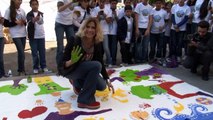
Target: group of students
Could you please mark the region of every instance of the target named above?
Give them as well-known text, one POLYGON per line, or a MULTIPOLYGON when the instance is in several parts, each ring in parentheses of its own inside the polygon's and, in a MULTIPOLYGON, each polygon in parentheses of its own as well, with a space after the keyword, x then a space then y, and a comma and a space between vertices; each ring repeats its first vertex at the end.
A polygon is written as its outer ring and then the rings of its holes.
POLYGON ((38 10, 39 4, 38 0, 30 0, 29 4, 32 9, 31 11, 26 14, 24 10, 20 7, 22 3, 22 0, 11 0, 9 8, 6 10, 4 15, 3 17, 0 13, 1 20, 0 25, 1 48, 1 52, 0 69, 0 78, 3 77, 8 77, 7 73, 5 73, 4 67, 3 54, 4 44, 3 31, 2 33, 3 26, 9 28, 9 31, 18 53, 18 67, 17 71, 19 76, 24 75, 26 75, 25 68, 25 54, 24 49, 25 51, 26 39, 28 35, 29 40, 30 48, 31 46, 33 65, 33 72, 34 74, 38 74, 41 68, 42 73, 43 72, 51 72, 51 71, 47 69, 46 63, 45 52, 45 34, 43 24, 43 13, 38 10))
MULTIPOLYGON (((174 1, 174 4, 169 2, 165 3, 161 0, 156 0, 151 6, 148 2, 148 0, 137 1, 125 0, 124 3, 125 7, 120 9, 116 8, 117 4, 117 0, 79 0, 75 1, 65 0, 58 0, 57 4, 58 10, 55 22, 55 30, 57 43, 56 62, 58 68, 60 62, 63 57, 64 45, 64 33, 66 34, 67 42, 69 42, 70 38, 75 35, 75 34, 85 19, 92 17, 97 18, 101 25, 104 34, 103 47, 106 58, 106 65, 111 66, 117 64, 116 57, 117 59, 117 47, 119 41, 121 48, 122 64, 143 63, 149 62, 151 63, 157 60, 161 64, 166 63, 167 53, 168 57, 175 56, 175 57, 179 63, 182 57, 182 48, 188 49, 185 41, 187 34, 192 34, 196 32, 198 23, 202 20, 211 21, 212 4, 211 0, 190 0, 186 1, 184 0, 174 1), (167 51, 167 44, 169 44, 169 54, 167 51)), ((1 17, 1 26, 9 27, 10 33, 16 46, 18 53, 18 71, 20 76, 25 74, 24 62, 25 60, 24 50, 26 42, 26 36, 28 36, 32 52, 33 64, 33 73, 37 74, 40 68, 45 72, 49 71, 46 66, 45 53, 45 34, 43 26, 43 13, 38 10, 39 2, 36 0, 31 0, 30 3, 32 9, 26 16, 24 10, 20 6, 23 0, 11 0, 10 7, 5 12, 4 17, 1 17), (26 29, 26 24, 27 26, 27 32, 26 29)), ((1 68, 0 76, 5 76, 4 67, 1 68)), ((3 59, 1 61, 2 66, 3 66, 3 59)), ((1 38, 3 38, 2 34, 1 38)))

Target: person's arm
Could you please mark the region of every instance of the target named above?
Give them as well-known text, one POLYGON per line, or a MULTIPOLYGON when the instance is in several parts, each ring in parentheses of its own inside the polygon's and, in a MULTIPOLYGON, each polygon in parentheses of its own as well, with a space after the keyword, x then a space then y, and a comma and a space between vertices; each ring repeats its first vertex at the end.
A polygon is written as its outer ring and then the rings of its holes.
POLYGON ((153 22, 153 15, 149 15, 148 25, 144 35, 147 36, 150 34, 151 27, 153 22))
POLYGON ((64 3, 59 1, 57 4, 58 12, 61 12, 68 8, 70 8, 72 11, 71 4, 72 6, 72 2, 70 2, 66 4, 64 4, 64 3))
POLYGON ((139 35, 139 27, 138 29, 139 22, 139 14, 140 8, 140 4, 137 4, 135 8, 134 16, 135 18, 135 31, 136 39, 139 35))
POLYGON ((103 52, 104 54, 103 47, 103 43, 101 42, 97 44, 96 43, 94 50, 93 60, 96 60, 100 62, 102 66, 102 68, 101 73, 103 77, 105 80, 109 79, 109 77, 106 70, 103 59, 103 52))
POLYGON ((210 35, 212 36, 210 36, 207 38, 208 40, 207 44, 199 43, 197 45, 197 49, 204 52, 208 50, 212 51, 213 53, 213 39, 212 34, 211 33, 207 33, 210 35))
POLYGON ((17 23, 13 21, 10 21, 6 19, 4 21, 4 27, 13 27, 17 25, 17 23))
POLYGON ((177 27, 179 27, 186 23, 188 20, 188 16, 185 16, 183 20, 177 24, 177 27))
POLYGON ((80 27, 81 25, 81 24, 78 20, 77 21, 78 17, 82 16, 81 15, 80 11, 75 10, 77 11, 75 11, 74 9, 73 16, 73 23, 76 27, 80 27))
POLYGON ((171 20, 173 25, 176 25, 175 17, 173 13, 171 16, 171 20))

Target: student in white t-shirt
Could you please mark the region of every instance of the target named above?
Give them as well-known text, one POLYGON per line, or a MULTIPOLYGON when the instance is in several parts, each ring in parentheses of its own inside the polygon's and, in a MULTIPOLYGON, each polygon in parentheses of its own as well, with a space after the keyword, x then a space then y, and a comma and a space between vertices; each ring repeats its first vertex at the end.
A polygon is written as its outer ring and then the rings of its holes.
POLYGON ((108 24, 109 26, 109 36, 108 34, 109 42, 109 47, 112 59, 112 65, 116 65, 116 61, 117 49, 117 42, 118 44, 117 37, 117 27, 118 15, 117 17, 118 13, 118 10, 116 8, 118 2, 116 1, 118 0, 111 0, 110 4, 111 4, 110 8, 112 11, 112 15, 110 23, 108 24))
POLYGON ((18 53, 18 75, 26 75, 25 70, 25 55, 24 51, 26 42, 26 16, 25 11, 21 8, 20 7, 22 3, 22 0, 11 0, 11 1, 10 7, 5 11, 4 19, 5 17, 4 25, 5 27, 9 27, 9 30, 14 43, 17 49, 18 53))
POLYGON ((135 8, 135 21, 136 19, 135 28, 136 34, 138 38, 137 40, 138 42, 141 41, 142 43, 142 51, 140 51, 140 55, 141 54, 139 58, 137 58, 136 56, 135 61, 139 63, 143 63, 148 61, 148 52, 149 40, 150 32, 152 21, 151 12, 153 8, 148 2, 148 0, 143 0, 143 2, 138 3, 135 8))
POLYGON ((73 14, 73 18, 74 30, 75 34, 77 32, 79 27, 80 27, 84 20, 88 18, 89 16, 90 18, 90 11, 89 4, 89 0, 79 0, 79 5, 74 7, 73 14))
POLYGON ((27 27, 29 42, 31 49, 32 53, 33 67, 33 72, 34 74, 38 74, 39 73, 39 69, 41 68, 42 72, 46 73, 50 72, 52 72, 48 70, 46 64, 45 46, 45 35, 43 23, 44 23, 43 18, 43 13, 38 10, 39 4, 38 0, 30 0, 30 6, 32 9, 31 11, 27 13, 27 27), (40 66, 39 65, 40 63, 40 66))
POLYGON ((211 18, 211 12, 213 5, 213 4, 212 0, 196 0, 196 1, 193 14, 192 25, 192 33, 198 32, 195 30, 197 30, 198 24, 200 21, 204 20, 209 22, 209 21, 211 18))
POLYGON ((104 51, 106 55, 106 64, 110 66, 112 65, 112 60, 109 48, 108 38, 109 30, 109 24, 111 20, 112 14, 112 10, 108 8, 105 7, 105 0, 99 0, 99 6, 96 7, 91 14, 92 17, 96 17, 100 22, 100 24, 102 28, 104 37, 103 44, 104 51))
POLYGON ((72 0, 58 0, 57 5, 58 10, 55 21, 55 30, 57 43, 57 47, 56 60, 57 66, 58 68, 61 61, 62 61, 64 48, 64 32, 68 43, 69 42, 71 41, 71 37, 74 36, 73 24, 73 20, 72 16, 73 12, 73 4, 72 0))
POLYGON ((184 3, 184 0, 180 0, 178 4, 173 5, 173 6, 171 10, 172 15, 171 18, 172 20, 171 35, 172 48, 171 55, 177 57, 177 61, 180 62, 181 62, 182 53, 183 41, 184 35, 186 31, 186 24, 188 20, 188 16, 190 15, 191 11, 189 6, 184 3))
POLYGON ((168 19, 169 16, 168 16, 167 12, 163 9, 161 8, 162 4, 162 0, 156 0, 155 3, 155 8, 152 9, 151 15, 153 19, 152 26, 151 25, 150 42, 150 49, 149 58, 150 62, 154 62, 155 60, 156 57, 160 63, 161 60, 162 62, 161 57, 162 57, 163 40, 165 29, 165 25, 167 24, 165 24, 168 19), (157 54, 156 51, 156 46, 157 48, 157 54))
POLYGON ((4 54, 4 42, 3 27, 4 19, 1 14, 1 11, 0 14, 0 78, 5 77, 9 77, 6 73, 5 75, 4 64, 4 56, 3 58, 4 54))

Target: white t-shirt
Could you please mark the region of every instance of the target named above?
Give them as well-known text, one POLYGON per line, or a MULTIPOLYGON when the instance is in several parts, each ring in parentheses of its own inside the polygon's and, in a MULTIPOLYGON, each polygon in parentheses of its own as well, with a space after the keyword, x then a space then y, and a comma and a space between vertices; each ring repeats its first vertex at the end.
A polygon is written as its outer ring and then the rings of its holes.
MULTIPOLYGON (((66 8, 64 11, 58 12, 57 11, 56 20, 55 21, 61 24, 66 25, 72 25, 73 23, 72 12, 73 11, 68 8, 70 7, 66 8)), ((67 4, 71 1, 69 0, 58 0, 58 2, 64 2, 62 3, 67 4)))
MULTIPOLYGON (((4 35, 3 34, 3 26, 4 25, 0 24, 0 37, 1 39, 4 35)), ((0 13, 0 17, 2 17, 1 12, 0 13)))
MULTIPOLYGON (((9 27, 9 30, 12 38, 26 37, 26 26, 24 25, 20 26, 22 25, 15 25, 17 26, 9 27)), ((24 10, 20 8, 15 11, 17 12, 16 19, 19 20, 21 19, 26 20, 26 15, 24 10)), ((10 21, 11 21, 10 14, 10 9, 8 8, 5 12, 4 18, 10 21)))
POLYGON ((133 19, 131 16, 130 18, 126 16, 125 17, 125 18, 127 22, 127 35, 125 39, 125 43, 128 43, 129 44, 131 40, 133 27, 133 19))
MULTIPOLYGON (((109 26, 107 22, 105 21, 107 20, 102 20, 101 19, 100 24, 102 28, 104 36, 105 35, 109 34, 109 26)), ((93 12, 91 14, 92 17, 97 17, 97 16, 100 10, 101 11, 103 10, 101 9, 99 7, 99 6, 95 8, 94 8, 93 12)), ((103 12, 104 10, 104 12, 106 15, 106 17, 112 17, 112 13, 111 9, 109 9, 104 7, 103 12)))
POLYGON ((138 28, 145 28, 146 29, 148 27, 149 17, 151 13, 151 10, 154 8, 150 5, 148 4, 145 6, 142 2, 138 4, 137 3, 135 10, 135 11, 138 15, 138 28))
MULTIPOLYGON (((35 31, 34 38, 37 39, 41 38, 45 38, 45 33, 43 23, 44 23, 43 18, 40 14, 40 18, 39 21, 35 22, 35 31)), ((34 16, 37 16, 38 14, 38 12, 34 12, 34 16)))
MULTIPOLYGON (((197 0, 195 5, 194 10, 195 10, 193 14, 194 14, 193 17, 192 22, 195 23, 199 23, 201 21, 199 17, 200 13, 200 9, 202 4, 204 0, 197 0)), ((204 20, 209 21, 211 17, 211 14, 208 10, 208 13, 204 20)), ((211 0, 209 0, 209 3, 208 8, 209 6, 213 7, 213 4, 211 0)))
POLYGON ((151 29, 151 33, 161 33, 165 31, 164 24, 165 26, 165 20, 169 18, 169 17, 166 11, 162 9, 161 8, 158 12, 154 7, 151 13, 151 14, 153 17, 153 21, 151 29), (163 27, 164 29, 161 31, 160 31, 159 27, 163 27))
POLYGON ((89 15, 85 9, 84 9, 80 6, 75 6, 73 12, 73 24, 78 27, 80 27, 81 23, 80 24, 81 20, 83 22, 82 20, 84 19, 84 20, 89 17, 89 15), (75 15, 75 12, 80 12, 80 16, 78 17, 76 13, 75 15))
MULTIPOLYGON (((176 24, 180 23, 185 17, 185 16, 189 16, 191 12, 190 7, 186 5, 180 6, 178 5, 180 4, 176 4, 172 6, 171 13, 174 14, 175 18, 175 20, 176 24)), ((179 28, 180 31, 185 31, 186 29, 186 23, 181 26, 179 28)), ((171 29, 175 30, 174 29, 174 26, 173 23, 171 29)))
MULTIPOLYGON (((112 13, 113 23, 107 25, 109 25, 109 35, 116 35, 117 33, 117 22, 113 14, 112 13)), ((118 16, 118 10, 116 8, 116 13, 118 16)))

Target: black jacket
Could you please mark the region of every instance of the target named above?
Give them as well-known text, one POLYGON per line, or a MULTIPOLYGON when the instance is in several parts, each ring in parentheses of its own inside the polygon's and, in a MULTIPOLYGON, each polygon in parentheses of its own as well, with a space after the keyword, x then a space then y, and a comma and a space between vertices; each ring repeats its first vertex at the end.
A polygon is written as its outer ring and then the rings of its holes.
POLYGON ((198 43, 198 47, 190 46, 188 48, 188 55, 193 55, 194 52, 197 52, 202 54, 203 53, 206 51, 211 51, 213 55, 213 35, 212 33, 208 33, 202 38, 200 38, 198 33, 197 33, 193 35, 193 41, 197 42, 198 43))
MULTIPOLYGON (((67 40, 72 42, 68 42, 65 48, 64 54, 63 55, 63 59, 58 66, 59 74, 63 76, 66 76, 67 75, 74 70, 75 70, 76 67, 82 62, 82 57, 77 63, 75 63, 69 67, 67 68, 65 68, 65 62, 71 59, 71 52, 74 46, 79 46, 83 45, 80 43, 82 42, 80 37, 72 37, 71 40, 67 40)), ((103 47, 102 42, 95 44, 94 47, 94 52, 93 56, 92 61, 98 61, 102 64, 102 68, 101 73, 104 79, 109 79, 108 75, 105 68, 103 60, 103 47)), ((85 54, 85 52, 82 48, 82 53, 85 54)), ((81 56, 83 57, 85 55, 81 56)))
MULTIPOLYGON (((118 20, 117 27, 117 37, 119 41, 124 41, 126 39, 127 35, 127 30, 128 28, 127 21, 125 17, 122 17, 122 18, 118 20)), ((133 42, 135 41, 135 26, 134 22, 135 23, 133 18, 133 25, 132 32, 132 36, 130 41, 133 42)))
MULTIPOLYGON (((32 10, 27 14, 27 21, 28 25, 27 26, 28 37, 31 41, 32 40, 34 39, 35 29, 35 23, 33 21, 34 16, 35 17, 32 10)), ((39 11, 38 12, 38 16, 40 16, 40 14, 43 18, 43 13, 39 11)))

